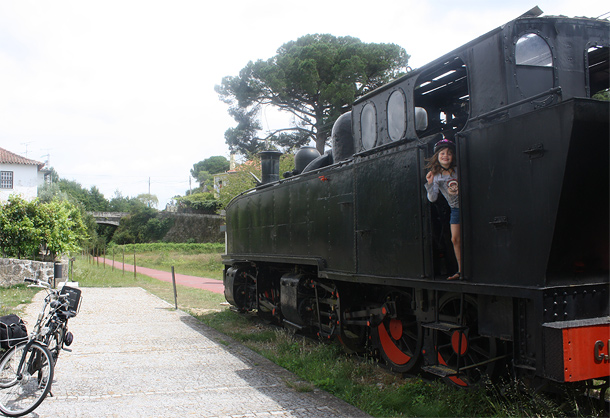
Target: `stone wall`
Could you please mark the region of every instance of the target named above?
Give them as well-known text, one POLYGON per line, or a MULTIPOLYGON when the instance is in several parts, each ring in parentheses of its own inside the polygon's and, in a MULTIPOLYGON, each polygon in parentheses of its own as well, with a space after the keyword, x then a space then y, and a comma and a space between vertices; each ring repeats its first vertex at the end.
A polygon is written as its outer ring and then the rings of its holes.
MULTIPOLYGON (((30 278, 50 281, 54 276, 54 262, 45 262, 6 258, 0 258, 0 286, 5 287, 16 284, 23 283, 25 278, 30 278)), ((67 272, 67 266, 62 264, 62 272, 67 272)), ((66 273, 63 274, 65 277, 66 273)))
POLYGON ((173 225, 166 235, 163 240, 168 242, 185 243, 220 243, 224 242, 224 232, 221 232, 220 227, 225 224, 225 217, 218 215, 209 215, 161 212, 159 215, 161 219, 165 218, 169 218, 173 220, 173 225))

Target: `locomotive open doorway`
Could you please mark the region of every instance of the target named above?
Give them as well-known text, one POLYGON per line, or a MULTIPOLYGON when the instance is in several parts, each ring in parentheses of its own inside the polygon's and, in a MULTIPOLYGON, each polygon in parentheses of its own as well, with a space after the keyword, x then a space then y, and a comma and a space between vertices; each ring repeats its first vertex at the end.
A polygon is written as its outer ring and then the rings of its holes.
MULTIPOLYGON (((460 169, 460 162, 458 144, 459 134, 465 127, 469 118, 470 99, 467 68, 462 59, 456 56, 445 60, 419 76, 413 94, 415 109, 423 109, 427 118, 426 128, 417 131, 420 140, 426 144, 425 153, 426 159, 421 162, 423 168, 428 158, 432 157, 434 145, 439 141, 445 139, 452 141, 456 146, 454 158, 457 158, 457 171, 459 177, 460 169)), ((422 198, 429 212, 429 229, 430 237, 429 242, 432 264, 431 270, 433 278, 445 278, 459 271, 458 264, 451 239, 450 208, 445 198, 440 193, 436 202, 432 203, 427 201, 425 188, 421 187, 424 194, 422 198)), ((463 190, 459 187, 459 200, 463 190)), ((458 177, 458 185, 462 180, 458 177)), ((463 235, 463 230, 459 233, 463 235)))

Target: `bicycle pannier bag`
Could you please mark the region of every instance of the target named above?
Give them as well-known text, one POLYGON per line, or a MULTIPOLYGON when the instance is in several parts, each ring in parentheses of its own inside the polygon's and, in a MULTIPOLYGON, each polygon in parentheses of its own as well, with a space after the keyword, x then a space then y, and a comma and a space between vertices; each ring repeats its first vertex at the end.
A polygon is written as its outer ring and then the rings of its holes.
POLYGON ((14 314, 4 316, 0 317, 0 347, 7 349, 23 341, 27 340, 28 336, 26 327, 22 319, 18 316, 14 314))

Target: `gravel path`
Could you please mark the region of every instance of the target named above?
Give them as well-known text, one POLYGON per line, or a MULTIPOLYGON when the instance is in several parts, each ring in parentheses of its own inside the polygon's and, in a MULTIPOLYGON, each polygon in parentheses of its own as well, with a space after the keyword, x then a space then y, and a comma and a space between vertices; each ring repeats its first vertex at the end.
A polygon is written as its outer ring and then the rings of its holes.
MULTIPOLYGON (((368 417, 363 412, 323 391, 298 392, 292 387, 300 381, 296 376, 221 334, 198 322, 190 316, 140 288, 82 288, 83 299, 79 316, 70 320, 69 327, 75 337, 71 352, 63 352, 58 361, 52 391, 54 396, 47 398, 31 416, 50 417, 231 417, 368 417)), ((25 319, 31 328, 44 296, 42 291, 27 308, 25 319)))

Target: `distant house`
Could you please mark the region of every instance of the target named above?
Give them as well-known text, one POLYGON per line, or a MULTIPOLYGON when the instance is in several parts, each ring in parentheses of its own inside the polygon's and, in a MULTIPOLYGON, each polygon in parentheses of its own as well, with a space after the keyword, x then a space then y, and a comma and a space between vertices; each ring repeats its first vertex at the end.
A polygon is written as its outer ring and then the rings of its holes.
POLYGON ((218 199, 222 187, 228 184, 228 179, 230 174, 235 173, 235 166, 236 168, 235 158, 234 154, 231 154, 230 157, 229 167, 229 171, 226 172, 213 174, 214 186, 214 197, 218 199))
POLYGON ((230 176, 238 174, 241 172, 249 173, 254 176, 254 175, 249 169, 256 172, 256 166, 254 161, 249 160, 239 165, 240 169, 236 169, 237 167, 234 159, 234 155, 231 154, 229 171, 222 173, 213 174, 214 184, 214 197, 217 198, 219 197, 221 189, 226 186, 230 183, 230 176))
POLYGON ((38 186, 43 184, 48 171, 44 169, 45 163, 40 162, 23 157, 2 148, 0 148, 0 202, 6 202, 9 196, 14 194, 19 195, 27 200, 32 200, 37 197, 38 186))

